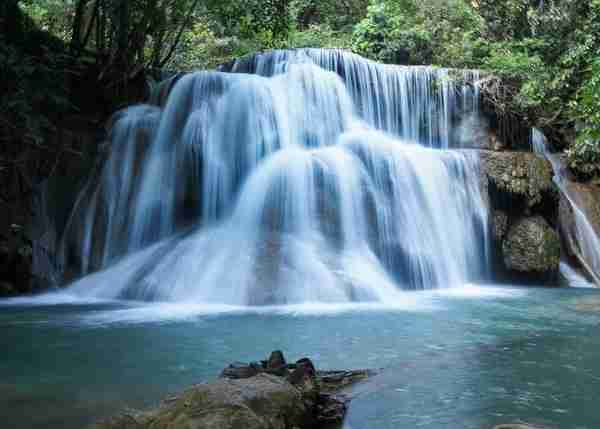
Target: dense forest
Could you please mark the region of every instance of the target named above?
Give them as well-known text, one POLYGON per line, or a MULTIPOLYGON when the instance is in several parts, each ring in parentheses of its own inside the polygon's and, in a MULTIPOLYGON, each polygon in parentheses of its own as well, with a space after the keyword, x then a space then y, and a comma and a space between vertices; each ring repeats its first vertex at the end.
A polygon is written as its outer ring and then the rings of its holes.
POLYGON ((247 54, 270 49, 310 47, 344 48, 379 62, 410 65, 430 65, 483 70, 480 86, 484 97, 500 116, 516 119, 543 130, 555 150, 564 152, 573 175, 582 182, 600 181, 600 0, 416 0, 259 0, 237 1, 203 0, 5 0, 0 7, 0 80, 2 99, 0 106, 0 169, 3 240, 25 253, 27 239, 20 231, 31 211, 30 200, 38 184, 59 171, 77 176, 72 167, 88 168, 99 148, 93 143, 114 110, 143 100, 165 73, 216 67, 247 54), (89 134, 87 139, 64 137, 83 134, 89 134))

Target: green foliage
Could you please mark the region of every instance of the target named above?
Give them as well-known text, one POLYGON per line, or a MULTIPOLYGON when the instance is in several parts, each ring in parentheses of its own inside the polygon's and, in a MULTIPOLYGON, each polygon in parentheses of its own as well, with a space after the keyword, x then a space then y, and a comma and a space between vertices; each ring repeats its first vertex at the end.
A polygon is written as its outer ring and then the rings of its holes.
POLYGON ((579 135, 577 139, 566 151, 568 162, 570 167, 580 178, 589 179, 600 180, 600 57, 596 57, 592 62, 589 72, 589 78, 578 93, 576 101, 572 104, 574 108, 578 118, 581 122, 579 135))
POLYGON ((234 35, 246 38, 259 37, 270 43, 286 38, 290 28, 290 0, 249 0, 242 2, 215 0, 210 0, 206 2, 207 11, 210 15, 222 28, 222 34, 234 35))
POLYGON ((39 29, 54 35, 67 43, 71 39, 72 33, 72 16, 75 8, 74 1, 70 0, 24 0, 19 3, 21 8, 35 23, 39 29))
POLYGON ((214 67, 239 57, 260 51, 277 48, 321 47, 326 48, 351 48, 351 26, 364 16, 367 0, 345 0, 341 2, 337 0, 274 0, 270 1, 252 0, 241 2, 211 0, 204 3, 195 16, 193 25, 184 32, 179 45, 168 67, 179 70, 189 70, 214 67))
POLYGON ((591 180, 598 181, 600 178, 600 140, 591 140, 584 137, 579 137, 566 151, 568 163, 571 170, 576 174, 579 179, 586 180, 591 180))
POLYGON ((365 0, 292 0, 290 4, 291 18, 293 25, 301 32, 310 28, 324 26, 325 31, 329 31, 338 32, 343 31, 349 33, 352 31, 352 26, 364 17, 369 1, 365 0))
POLYGON ((58 149, 47 144, 48 136, 55 131, 54 123, 56 118, 72 109, 66 88, 68 64, 71 60, 60 41, 45 32, 37 30, 32 21, 22 14, 14 1, 11 6, 0 8, 0 22, 10 22, 12 26, 9 31, 0 34, 0 175, 0 182, 3 186, 0 196, 4 201, 12 201, 23 196, 14 190, 19 188, 25 194, 33 183, 39 178, 58 155, 58 149))
POLYGON ((475 49, 474 39, 482 31, 482 20, 464 0, 395 0, 373 0, 368 9, 367 17, 356 26, 354 32, 353 47, 356 52, 379 61, 409 64, 443 64, 449 66, 469 63, 475 49))
POLYGON ((309 27, 302 30, 297 29, 291 32, 289 37, 286 43, 286 47, 293 48, 315 47, 322 48, 332 48, 351 49, 351 37, 347 32, 334 30, 329 24, 311 24, 309 27))

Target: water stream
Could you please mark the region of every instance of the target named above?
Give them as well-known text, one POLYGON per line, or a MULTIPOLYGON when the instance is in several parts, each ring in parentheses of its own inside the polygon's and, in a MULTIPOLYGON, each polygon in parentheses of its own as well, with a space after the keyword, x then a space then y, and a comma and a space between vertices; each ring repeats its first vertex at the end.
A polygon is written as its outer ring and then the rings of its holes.
POLYGON ((535 152, 549 160, 554 172, 554 181, 572 210, 574 224, 571 232, 567 233, 567 240, 573 240, 576 247, 580 254, 578 258, 580 263, 591 279, 592 283, 587 282, 577 276, 573 269, 569 267, 565 260, 561 265, 561 271, 566 278, 570 280, 569 284, 589 286, 594 284, 600 287, 600 236, 589 221, 584 209, 579 202, 580 198, 576 190, 568 180, 567 171, 559 155, 551 152, 548 148, 545 136, 538 129, 533 129, 531 136, 532 146, 535 152))

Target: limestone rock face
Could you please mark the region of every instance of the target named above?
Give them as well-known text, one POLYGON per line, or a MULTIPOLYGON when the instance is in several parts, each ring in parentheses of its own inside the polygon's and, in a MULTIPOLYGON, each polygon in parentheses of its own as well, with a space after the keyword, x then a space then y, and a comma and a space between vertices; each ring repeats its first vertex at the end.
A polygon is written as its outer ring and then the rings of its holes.
POLYGON ((540 274, 552 274, 557 272, 559 268, 560 256, 560 241, 558 235, 541 216, 535 216, 521 219, 511 226, 503 243, 502 248, 504 263, 509 270, 516 271, 521 273, 540 274))
POLYGON ((551 192, 554 188, 552 167, 548 161, 539 157, 535 153, 519 152, 503 152, 481 151, 481 170, 491 184, 494 184, 499 191, 524 201, 530 207, 542 202, 545 193, 551 192))

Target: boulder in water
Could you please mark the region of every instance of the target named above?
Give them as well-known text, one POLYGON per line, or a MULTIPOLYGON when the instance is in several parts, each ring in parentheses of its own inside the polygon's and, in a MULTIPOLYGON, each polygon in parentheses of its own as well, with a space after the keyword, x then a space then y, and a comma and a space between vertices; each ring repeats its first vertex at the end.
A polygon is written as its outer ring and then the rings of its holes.
POLYGON ((312 411, 306 404, 302 393, 283 378, 263 373, 250 378, 235 380, 223 378, 213 383, 194 386, 179 396, 163 403, 157 410, 137 415, 124 415, 94 426, 95 429, 123 429, 127 428, 144 429, 159 429, 194 428, 201 429, 275 429, 311 427, 314 421, 312 411))
POLYGON ((558 235, 540 215, 521 219, 511 226, 503 243, 502 248, 504 263, 509 270, 520 273, 537 275, 541 274, 552 276, 558 272, 560 260, 560 243, 558 235))

